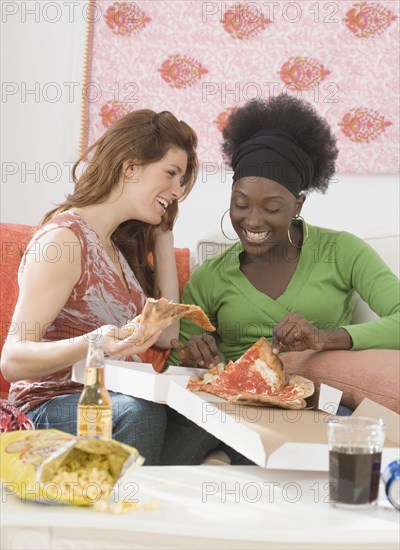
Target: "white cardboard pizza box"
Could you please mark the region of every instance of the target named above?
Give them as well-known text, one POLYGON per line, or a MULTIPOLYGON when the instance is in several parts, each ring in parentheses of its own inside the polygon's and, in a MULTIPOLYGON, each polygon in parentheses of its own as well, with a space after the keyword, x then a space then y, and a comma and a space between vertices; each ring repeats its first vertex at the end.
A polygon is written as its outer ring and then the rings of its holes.
MULTIPOLYGON (((145 363, 131 362, 107 359, 105 366, 105 383, 108 390, 114 391, 160 403, 166 403, 169 389, 169 385, 172 381, 179 386, 186 387, 188 381, 191 376, 202 376, 206 371, 206 369, 196 369, 184 367, 169 366, 167 370, 161 374, 155 372, 151 364, 145 363)), ((84 384, 85 382, 85 360, 75 364, 73 369, 72 380, 84 384)))
MULTIPOLYGON (((268 407, 256 407, 233 404, 210 394, 189 392, 186 388, 171 382, 167 404, 260 466, 273 469, 327 471, 329 467, 328 459, 327 422, 338 417, 324 411, 325 405, 332 406, 331 398, 338 390, 326 386, 320 393, 318 405, 320 409, 306 410, 291 410, 268 407), (323 401, 328 396, 329 402, 323 401)), ((355 411, 353 415, 383 418, 388 428, 382 462, 382 467, 399 457, 400 431, 400 416, 392 411, 366 398, 355 411)))
MULTIPOLYGON (((314 410, 289 410, 276 408, 235 405, 211 394, 191 392, 185 389, 190 376, 201 376, 207 370, 170 366, 164 373, 159 374, 154 371, 151 364, 137 363, 113 360, 106 360, 105 385, 110 390, 161 403, 165 403, 214 435, 259 465, 265 468, 324 471, 328 471, 328 453, 326 427, 328 419, 334 417, 341 397, 341 391, 322 384, 314 399, 314 410)), ((386 445, 398 447, 400 443, 400 416, 375 402, 365 399, 353 414, 383 418, 387 426, 386 445)), ((85 361, 73 365, 73 380, 84 384, 85 376, 85 361)), ((384 450, 388 458, 383 457, 382 466, 398 457, 398 450, 389 448, 384 450)))

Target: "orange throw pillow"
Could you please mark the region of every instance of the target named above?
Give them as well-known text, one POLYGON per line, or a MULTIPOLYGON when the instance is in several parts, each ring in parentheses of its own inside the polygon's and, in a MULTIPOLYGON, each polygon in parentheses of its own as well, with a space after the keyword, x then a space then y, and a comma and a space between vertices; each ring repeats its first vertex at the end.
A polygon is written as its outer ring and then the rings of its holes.
MULTIPOLYGON (((175 259, 176 261, 180 296, 181 295, 184 287, 190 276, 190 266, 189 262, 190 256, 190 250, 187 248, 175 248, 175 259)), ((169 349, 163 350, 153 347, 140 354, 141 361, 145 363, 151 363, 157 372, 162 372, 165 368, 170 351, 169 349)))
MULTIPOLYGON (((19 291, 18 286, 17 277, 19 265, 23 254, 35 230, 32 226, 18 224, 4 223, 0 223, 0 277, 1 281, 0 288, 0 322, 1 326, 0 341, 0 352, 2 348, 9 329, 19 291)), ((0 373, 0 396, 5 399, 8 394, 9 385, 0 373)))

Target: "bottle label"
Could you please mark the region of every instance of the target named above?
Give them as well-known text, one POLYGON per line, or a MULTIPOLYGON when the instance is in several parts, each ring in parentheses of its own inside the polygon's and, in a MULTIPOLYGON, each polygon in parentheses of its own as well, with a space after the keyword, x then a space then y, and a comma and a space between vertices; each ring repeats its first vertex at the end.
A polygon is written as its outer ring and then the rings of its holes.
POLYGON ((80 405, 78 408, 78 424, 77 435, 81 437, 86 436, 90 437, 97 436, 111 438, 112 436, 112 410, 108 408, 104 408, 97 406, 84 406, 80 405))

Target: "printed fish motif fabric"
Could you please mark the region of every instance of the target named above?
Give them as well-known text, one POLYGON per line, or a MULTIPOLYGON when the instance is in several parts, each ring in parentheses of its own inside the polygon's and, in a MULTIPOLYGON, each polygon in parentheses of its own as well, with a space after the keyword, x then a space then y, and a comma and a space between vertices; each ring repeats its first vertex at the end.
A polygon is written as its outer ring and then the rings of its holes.
POLYGON ((291 58, 283 63, 279 73, 281 79, 286 85, 289 90, 309 90, 314 86, 326 78, 330 74, 330 70, 325 70, 322 64, 315 59, 296 56, 291 58))
POLYGON ((398 142, 398 90, 400 86, 398 63, 400 3, 392 0, 367 1, 337 0, 303 0, 296 2, 254 2, 247 0, 220 2, 153 0, 122 1, 103 0, 91 2, 96 6, 89 20, 89 32, 86 83, 90 93, 84 93, 81 149, 97 140, 111 124, 127 112, 143 108, 171 111, 194 128, 199 138, 198 154, 201 162, 220 163, 221 134, 230 111, 254 98, 267 99, 283 92, 308 100, 336 131, 339 153, 338 163, 339 171, 351 173, 395 173, 400 161, 398 142), (367 110, 364 114, 352 113, 353 109, 367 110), (342 119, 351 112, 350 118, 342 119))
POLYGON ((103 125, 106 129, 109 127, 120 118, 126 114, 130 112, 129 107, 125 104, 118 102, 113 101, 109 101, 101 107, 101 114, 103 125))
POLYGON ((116 2, 108 8, 104 16, 107 24, 114 33, 118 35, 124 36, 128 35, 129 36, 142 30, 151 19, 147 17, 144 11, 140 9, 138 5, 132 2, 116 2))
POLYGON ((188 86, 193 86, 200 77, 208 72, 205 68, 202 67, 201 63, 187 56, 175 55, 171 55, 162 64, 159 70, 164 81, 172 87, 177 88, 184 88, 188 86))
POLYGON ((259 33, 272 23, 268 18, 264 17, 260 11, 259 7, 255 4, 244 3, 240 4, 236 2, 228 7, 223 15, 221 22, 225 31, 233 38, 242 40, 251 38, 259 33))
POLYGON ((356 4, 348 11, 343 19, 343 21, 347 28, 358 38, 369 38, 374 37, 385 32, 391 24, 391 23, 398 18, 387 8, 380 4, 363 2, 356 4))
POLYGON ((344 115, 342 120, 339 124, 343 134, 350 140, 357 143, 370 143, 370 141, 375 140, 384 132, 387 127, 392 125, 391 121, 386 121, 382 115, 379 112, 367 109, 359 108, 352 109, 344 115))
POLYGON ((230 115, 234 110, 233 108, 227 108, 219 114, 215 120, 213 121, 216 125, 219 131, 222 132, 226 125, 229 117, 230 115))

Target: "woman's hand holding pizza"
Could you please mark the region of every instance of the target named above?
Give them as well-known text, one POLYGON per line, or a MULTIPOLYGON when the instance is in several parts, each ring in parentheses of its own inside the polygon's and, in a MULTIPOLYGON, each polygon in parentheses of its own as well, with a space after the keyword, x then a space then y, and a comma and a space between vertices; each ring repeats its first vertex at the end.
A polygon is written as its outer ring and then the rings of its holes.
POLYGON ((353 344, 350 334, 343 328, 335 328, 323 330, 317 328, 299 315, 294 313, 290 313, 283 318, 281 322, 274 327, 272 337, 272 341, 273 353, 277 354, 281 352, 312 350, 323 351, 321 350, 346 349, 350 349, 353 344))
POLYGON ((171 345, 177 353, 182 364, 189 367, 203 367, 212 368, 217 364, 226 361, 219 350, 216 341, 214 337, 206 333, 194 335, 183 345, 176 339, 171 341, 171 345))
POLYGON ((111 356, 123 359, 130 356, 142 353, 155 344, 159 337, 162 331, 158 331, 145 341, 139 345, 135 344, 144 328, 138 325, 138 329, 135 333, 124 328, 119 328, 112 325, 104 325, 100 330, 103 337, 103 349, 105 354, 111 356))

